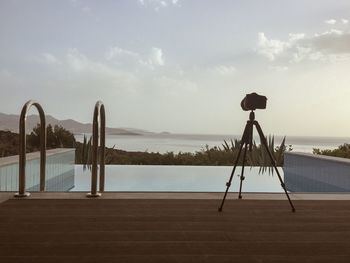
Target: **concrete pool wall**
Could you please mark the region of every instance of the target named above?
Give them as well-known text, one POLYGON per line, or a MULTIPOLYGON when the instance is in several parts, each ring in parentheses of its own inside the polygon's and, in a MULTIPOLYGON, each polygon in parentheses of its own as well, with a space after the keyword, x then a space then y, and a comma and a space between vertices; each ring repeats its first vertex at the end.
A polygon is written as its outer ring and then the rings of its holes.
POLYGON ((343 158, 318 155, 294 152, 287 152, 284 157, 284 178, 287 190, 293 192, 350 192, 350 160, 343 158))

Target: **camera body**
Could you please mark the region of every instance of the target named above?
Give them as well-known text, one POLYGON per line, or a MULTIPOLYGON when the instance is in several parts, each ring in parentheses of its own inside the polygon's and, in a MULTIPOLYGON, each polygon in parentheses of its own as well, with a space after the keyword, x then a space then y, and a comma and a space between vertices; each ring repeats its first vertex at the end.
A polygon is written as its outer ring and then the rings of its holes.
POLYGON ((267 97, 260 95, 254 92, 255 93, 247 94, 245 97, 241 102, 241 106, 244 111, 253 111, 257 109, 266 109, 267 97))

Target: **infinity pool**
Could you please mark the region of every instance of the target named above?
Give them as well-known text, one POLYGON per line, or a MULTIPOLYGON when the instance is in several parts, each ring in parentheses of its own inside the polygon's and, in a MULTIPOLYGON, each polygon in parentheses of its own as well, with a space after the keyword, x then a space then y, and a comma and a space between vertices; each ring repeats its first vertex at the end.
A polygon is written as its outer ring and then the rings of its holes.
MULTIPOLYGON (((229 178, 232 168, 229 166, 146 166, 124 165, 107 165, 105 169, 106 176, 105 187, 105 191, 144 191, 177 192, 220 192, 225 191, 226 187, 225 185, 229 178)), ((257 167, 251 168, 249 167, 245 169, 245 178, 243 188, 243 192, 282 192, 283 190, 276 174, 270 174, 266 172, 260 175, 257 167)), ((91 171, 88 169, 83 169, 83 165, 75 165, 74 187, 69 191, 89 191, 91 186, 91 171)), ((237 167, 230 191, 235 192, 239 191, 239 178, 237 174, 241 172, 241 167, 237 167)), ((282 176, 283 178, 283 170, 279 168, 282 176)))

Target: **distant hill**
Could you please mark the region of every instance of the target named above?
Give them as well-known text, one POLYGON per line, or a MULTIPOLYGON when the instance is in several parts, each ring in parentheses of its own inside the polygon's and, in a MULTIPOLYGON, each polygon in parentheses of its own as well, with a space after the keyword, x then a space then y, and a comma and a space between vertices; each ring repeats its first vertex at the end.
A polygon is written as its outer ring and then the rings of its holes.
MULTIPOLYGON (((46 124, 57 125, 61 126, 75 134, 92 133, 92 123, 81 123, 77 121, 71 119, 63 120, 59 120, 50 115, 46 115, 46 124)), ((0 113, 0 130, 6 130, 18 133, 19 127, 19 115, 9 114, 0 113)), ((106 127, 106 134, 115 135, 137 135, 154 134, 151 132, 145 131, 145 130, 129 128, 114 128, 106 127)), ((27 115, 26 125, 27 131, 31 131, 39 122, 39 115, 27 115)))

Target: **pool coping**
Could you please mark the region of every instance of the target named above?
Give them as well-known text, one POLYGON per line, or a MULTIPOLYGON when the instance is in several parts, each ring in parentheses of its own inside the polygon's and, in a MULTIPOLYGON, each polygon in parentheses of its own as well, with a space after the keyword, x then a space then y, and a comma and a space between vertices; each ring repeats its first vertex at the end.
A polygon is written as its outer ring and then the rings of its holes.
MULTIPOLYGON (((13 156, 1 157, 0 160, 0 166, 6 166, 14 164, 18 164, 19 160, 19 155, 11 155, 13 156)), ((53 155, 62 154, 68 152, 76 151, 75 150, 75 148, 57 148, 53 149, 47 149, 46 152, 46 158, 53 155)), ((40 157, 40 153, 39 151, 35 151, 37 152, 26 153, 26 161, 28 161, 41 158, 40 157)))
MULTIPOLYGON (((223 192, 145 192, 106 192, 97 198, 90 198, 86 197, 87 192, 32 192, 30 196, 22 199, 211 199, 218 200, 223 198, 223 192)), ((292 200, 350 200, 350 193, 289 193, 292 200)), ((243 193, 243 199, 252 200, 286 200, 286 195, 283 193, 243 193)), ((14 192, 0 192, 0 202, 3 202, 9 199, 21 199, 21 198, 14 198, 14 192)), ((237 199, 239 193, 233 192, 229 192, 226 199, 237 199)))

